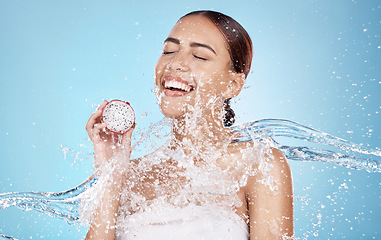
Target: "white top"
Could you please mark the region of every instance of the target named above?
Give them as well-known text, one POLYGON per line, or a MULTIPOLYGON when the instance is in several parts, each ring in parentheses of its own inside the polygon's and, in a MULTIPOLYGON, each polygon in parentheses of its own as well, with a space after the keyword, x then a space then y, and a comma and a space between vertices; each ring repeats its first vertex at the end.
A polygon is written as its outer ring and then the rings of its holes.
MULTIPOLYGON (((205 165, 196 166, 193 157, 188 157, 180 150, 173 151, 164 146, 152 155, 148 155, 135 164, 129 165, 133 170, 128 178, 121 196, 121 200, 116 227, 116 239, 121 240, 203 240, 249 240, 249 227, 242 218, 233 211, 242 204, 236 193, 241 187, 246 185, 248 173, 256 174, 251 169, 253 161, 262 157, 256 155, 267 152, 253 149, 248 149, 242 152, 242 157, 232 162, 228 169, 221 168, 214 161, 222 155, 218 152, 208 155, 209 158, 205 160, 205 165), (167 164, 168 160, 177 162, 177 167, 180 171, 173 170, 173 165, 167 164), (155 178, 155 182, 145 181, 150 178, 155 178), (152 171, 152 169, 161 169, 162 171, 152 171), (177 179, 183 179, 177 183, 177 179)), ((83 194, 80 208, 81 220, 85 222, 91 219, 92 215, 99 203, 98 196, 102 196, 108 185, 112 180, 112 172, 119 169, 118 164, 125 163, 115 158, 108 162, 103 168, 97 184, 83 194)), ((263 169, 267 166, 265 161, 263 169)))
POLYGON ((234 212, 225 210, 219 207, 209 206, 203 206, 189 205, 182 208, 167 204, 160 206, 156 208, 150 208, 150 211, 140 212, 118 219, 117 240, 124 240, 130 239, 135 240, 148 240, 152 239, 163 240, 203 240, 201 239, 210 240, 229 240, 249 240, 248 225, 234 212))

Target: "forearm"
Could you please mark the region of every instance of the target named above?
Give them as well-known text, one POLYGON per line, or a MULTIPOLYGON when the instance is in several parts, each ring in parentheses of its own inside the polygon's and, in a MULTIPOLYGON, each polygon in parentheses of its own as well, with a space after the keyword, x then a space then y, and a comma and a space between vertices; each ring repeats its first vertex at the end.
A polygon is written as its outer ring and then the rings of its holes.
POLYGON ((104 131, 106 124, 101 121, 103 110, 108 102, 104 101, 100 106, 96 112, 91 115, 86 125, 86 130, 94 146, 94 164, 96 171, 95 175, 99 180, 96 185, 97 190, 94 197, 94 211, 90 223, 90 227, 85 239, 115 239, 116 231, 116 225, 122 190, 129 170, 129 163, 131 148, 131 139, 133 128, 129 129, 126 133, 122 134, 113 133, 104 131))
POLYGON ((105 192, 94 213, 90 225, 89 230, 86 236, 86 239, 103 239, 107 240, 115 239, 116 233, 116 226, 118 211, 120 204, 120 189, 107 189, 105 192))

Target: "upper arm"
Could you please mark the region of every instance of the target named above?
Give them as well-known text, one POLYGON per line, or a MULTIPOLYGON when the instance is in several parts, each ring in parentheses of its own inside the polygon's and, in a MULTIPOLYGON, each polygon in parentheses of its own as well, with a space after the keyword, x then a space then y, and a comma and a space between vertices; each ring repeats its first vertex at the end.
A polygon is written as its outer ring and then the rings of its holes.
POLYGON ((249 178, 246 191, 246 196, 248 204, 250 227, 250 239, 282 239, 283 236, 293 237, 293 192, 291 171, 287 160, 281 151, 272 148, 272 156, 268 162, 272 166, 267 174, 259 171, 256 175, 249 178))

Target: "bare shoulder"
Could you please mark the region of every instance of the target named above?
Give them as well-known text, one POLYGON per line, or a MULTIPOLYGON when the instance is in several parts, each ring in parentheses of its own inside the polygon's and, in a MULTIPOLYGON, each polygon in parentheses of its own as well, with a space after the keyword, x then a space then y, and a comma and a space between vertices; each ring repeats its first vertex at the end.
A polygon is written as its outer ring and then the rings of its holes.
POLYGON ((282 239, 286 236, 289 237, 293 236, 293 191, 291 170, 287 159, 281 151, 275 148, 269 149, 265 162, 258 165, 254 174, 248 178, 247 184, 245 187, 246 198, 248 205, 250 224, 250 234, 251 238, 260 239, 282 239))
MULTIPOLYGON (((271 146, 270 151, 268 151, 264 156, 265 158, 269 160, 269 162, 272 166, 273 170, 276 172, 279 170, 286 170, 290 171, 290 167, 288 162, 283 152, 276 148, 272 147, 271 146)), ((237 157, 241 157, 242 153, 246 150, 252 149, 256 147, 255 146, 253 142, 249 141, 245 142, 243 142, 235 143, 229 146, 229 152, 237 157)), ((256 162, 261 162, 259 161, 253 161, 256 162)))
POLYGON ((272 167, 272 174, 270 174, 274 177, 282 178, 285 177, 291 177, 291 169, 288 161, 283 153, 283 152, 278 149, 274 148, 271 148, 271 152, 272 156, 270 156, 272 167))
POLYGON ((259 164, 255 164, 253 167, 255 174, 249 176, 248 181, 246 187, 246 192, 251 193, 261 191, 262 193, 266 192, 271 195, 273 194, 280 193, 288 195, 292 193, 292 174, 290 166, 288 161, 282 151, 278 149, 274 148, 270 148, 270 151, 264 156, 266 160, 259 164), (276 189, 276 191, 273 190, 276 189))

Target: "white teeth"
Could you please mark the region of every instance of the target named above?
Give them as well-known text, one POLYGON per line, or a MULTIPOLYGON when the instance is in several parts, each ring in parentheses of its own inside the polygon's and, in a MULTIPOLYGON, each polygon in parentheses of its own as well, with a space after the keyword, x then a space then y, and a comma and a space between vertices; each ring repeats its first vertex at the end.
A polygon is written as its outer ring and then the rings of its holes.
POLYGON ((171 81, 166 81, 165 84, 165 88, 173 88, 180 89, 187 92, 190 92, 191 88, 192 87, 188 85, 174 80, 169 80, 171 81))

